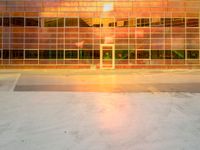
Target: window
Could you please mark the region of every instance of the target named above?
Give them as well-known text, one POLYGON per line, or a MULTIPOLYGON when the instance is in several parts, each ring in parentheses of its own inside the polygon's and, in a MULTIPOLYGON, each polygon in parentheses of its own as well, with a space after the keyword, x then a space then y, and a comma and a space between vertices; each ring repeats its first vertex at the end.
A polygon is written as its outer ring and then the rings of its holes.
POLYGON ((56 59, 56 50, 40 50, 39 53, 39 58, 42 59, 56 59))
POLYGON ((24 51, 22 50, 11 50, 10 53, 10 59, 23 59, 24 57, 24 51))
POLYGON ((117 18, 116 21, 115 26, 118 27, 128 27, 128 18, 117 18))
POLYGON ((129 50, 129 59, 135 59, 136 54, 135 56, 135 50, 131 50, 130 52, 129 50))
POLYGON ((77 59, 78 57, 78 51, 76 50, 66 50, 65 53, 65 59, 77 59))
POLYGON ((199 27, 199 19, 187 19, 187 27, 199 27))
POLYGON ((102 18, 101 21, 102 27, 114 27, 115 23, 114 18, 102 18))
POLYGON ((24 27, 24 18, 18 17, 14 18, 11 18, 11 25, 14 27, 24 27))
POLYGON ((141 51, 137 51, 137 58, 140 59, 149 59, 149 51, 145 50, 139 50, 141 51))
POLYGON ((3 26, 10 26, 10 18, 3 18, 3 26))
POLYGON ((183 50, 173 50, 172 53, 172 58, 175 59, 185 59, 185 51, 183 50))
POLYGON ((116 50, 115 53, 115 58, 118 59, 128 59, 128 50, 116 50))
POLYGON ((44 21, 44 27, 57 27, 57 18, 43 18, 42 21, 44 21))
POLYGON ((165 27, 171 27, 172 22, 171 19, 172 18, 166 18, 164 19, 165 25, 165 27))
POLYGON ((171 50, 165 50, 165 59, 171 59, 172 57, 172 55, 171 50))
POLYGON ((2 50, 0 50, 0 59, 2 59, 2 50))
POLYGON ((79 22, 80 27, 88 27, 92 26, 92 18, 81 18, 80 17, 79 22))
POLYGON ((100 24, 100 18, 93 18, 93 27, 102 27, 104 25, 100 24))
POLYGON ((199 59, 199 51, 195 50, 188 50, 187 53, 187 58, 190 59, 199 59))
POLYGON ((64 50, 58 50, 57 53, 57 59, 64 59, 64 50))
POLYGON ((0 18, 0 26, 2 26, 2 18, 0 18))
POLYGON ((3 50, 3 59, 9 59, 10 57, 10 51, 8 50, 3 50))
POLYGON ((162 50, 152 50, 151 53, 151 59, 163 59, 164 57, 164 51, 162 50))
POLYGON ((38 51, 36 50, 25 50, 25 59, 37 59, 38 57, 38 51))
POLYGON ((78 25, 78 18, 65 18, 65 26, 70 27, 77 27, 78 25))
POLYGON ((164 25, 164 20, 161 18, 152 18, 151 21, 151 26, 154 27, 163 27, 164 25))
POLYGON ((136 19, 134 18, 129 18, 129 27, 135 27, 136 25, 136 19))
POLYGON ((26 26, 38 26, 39 21, 38 18, 26 18, 26 26))
POLYGON ((64 27, 64 18, 58 18, 58 27, 64 27))
POLYGON ((80 50, 79 53, 79 59, 92 59, 92 50, 80 50))
POLYGON ((98 50, 94 50, 94 59, 100 59, 100 51, 98 50))
POLYGON ((138 19, 137 20, 137 27, 149 27, 150 25, 150 23, 149 18, 140 18, 138 19))
POLYGON ((183 18, 173 18, 172 21, 172 26, 177 27, 185 27, 185 19, 183 18))

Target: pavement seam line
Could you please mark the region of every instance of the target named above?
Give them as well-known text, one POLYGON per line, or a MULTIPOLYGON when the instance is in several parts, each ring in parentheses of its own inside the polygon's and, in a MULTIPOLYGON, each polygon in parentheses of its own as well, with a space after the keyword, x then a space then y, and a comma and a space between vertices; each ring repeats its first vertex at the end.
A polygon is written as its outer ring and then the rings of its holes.
POLYGON ((14 92, 14 90, 20 77, 21 77, 21 74, 17 74, 17 77, 16 77, 12 87, 10 90, 10 92, 14 92))
POLYGON ((160 93, 160 90, 152 86, 151 86, 147 88, 149 89, 148 90, 153 93, 160 93))

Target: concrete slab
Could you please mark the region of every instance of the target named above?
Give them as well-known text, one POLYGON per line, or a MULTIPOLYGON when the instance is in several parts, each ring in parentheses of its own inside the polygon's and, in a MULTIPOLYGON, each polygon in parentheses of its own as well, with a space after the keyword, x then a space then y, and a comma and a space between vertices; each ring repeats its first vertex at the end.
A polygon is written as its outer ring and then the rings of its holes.
POLYGON ((18 80, 20 76, 20 73, 16 73, 14 74, 0 74, 0 91, 13 91, 13 90, 15 87, 18 80))
POLYGON ((5 150, 11 150, 15 149, 20 150, 92 150, 108 150, 112 149, 117 150, 147 150, 151 149, 156 150, 167 150, 171 149, 175 150, 188 149, 196 150, 200 149, 199 139, 200 135, 200 99, 199 101, 200 94, 176 93, 162 93, 158 94, 146 93, 139 93, 135 94, 127 93, 122 94, 116 93, 61 93, 53 92, 49 93, 37 92, 23 92, 19 93, 13 92, 1 92, 0 104, 0 149, 5 150))
POLYGON ((200 136, 200 70, 119 70, 122 72, 114 71, 88 71, 84 70, 80 71, 64 70, 0 70, 0 150, 104 150, 196 150, 200 150, 199 140, 200 136))

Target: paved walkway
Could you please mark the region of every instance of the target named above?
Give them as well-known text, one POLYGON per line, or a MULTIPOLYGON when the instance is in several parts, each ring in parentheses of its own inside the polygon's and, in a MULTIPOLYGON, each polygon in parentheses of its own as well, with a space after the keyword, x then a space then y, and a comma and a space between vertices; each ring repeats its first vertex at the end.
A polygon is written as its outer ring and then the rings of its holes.
POLYGON ((199 150, 200 146, 199 142, 200 136, 200 95, 199 91, 200 81, 200 70, 102 70, 104 71, 96 70, 0 70, 0 150, 102 150, 199 150))
POLYGON ((21 91, 49 91, 84 92, 137 92, 179 92, 200 93, 200 70, 179 70, 175 71, 171 70, 119 70, 80 70, 24 70, 20 71, 10 70, 7 71, 5 70, 0 72, 1 76, 0 80, 2 81, 0 85, 0 90, 21 91))

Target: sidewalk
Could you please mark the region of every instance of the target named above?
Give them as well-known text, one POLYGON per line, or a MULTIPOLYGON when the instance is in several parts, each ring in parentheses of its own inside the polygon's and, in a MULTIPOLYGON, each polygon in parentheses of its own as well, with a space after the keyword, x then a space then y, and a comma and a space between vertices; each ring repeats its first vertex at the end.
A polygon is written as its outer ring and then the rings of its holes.
POLYGON ((194 70, 129 70, 112 71, 108 70, 100 71, 83 70, 81 71, 69 70, 0 70, 0 149, 5 150, 102 150, 180 150, 184 149, 199 150, 200 146, 199 142, 200 134, 200 70, 194 70), (181 89, 185 91, 177 91, 181 89))

